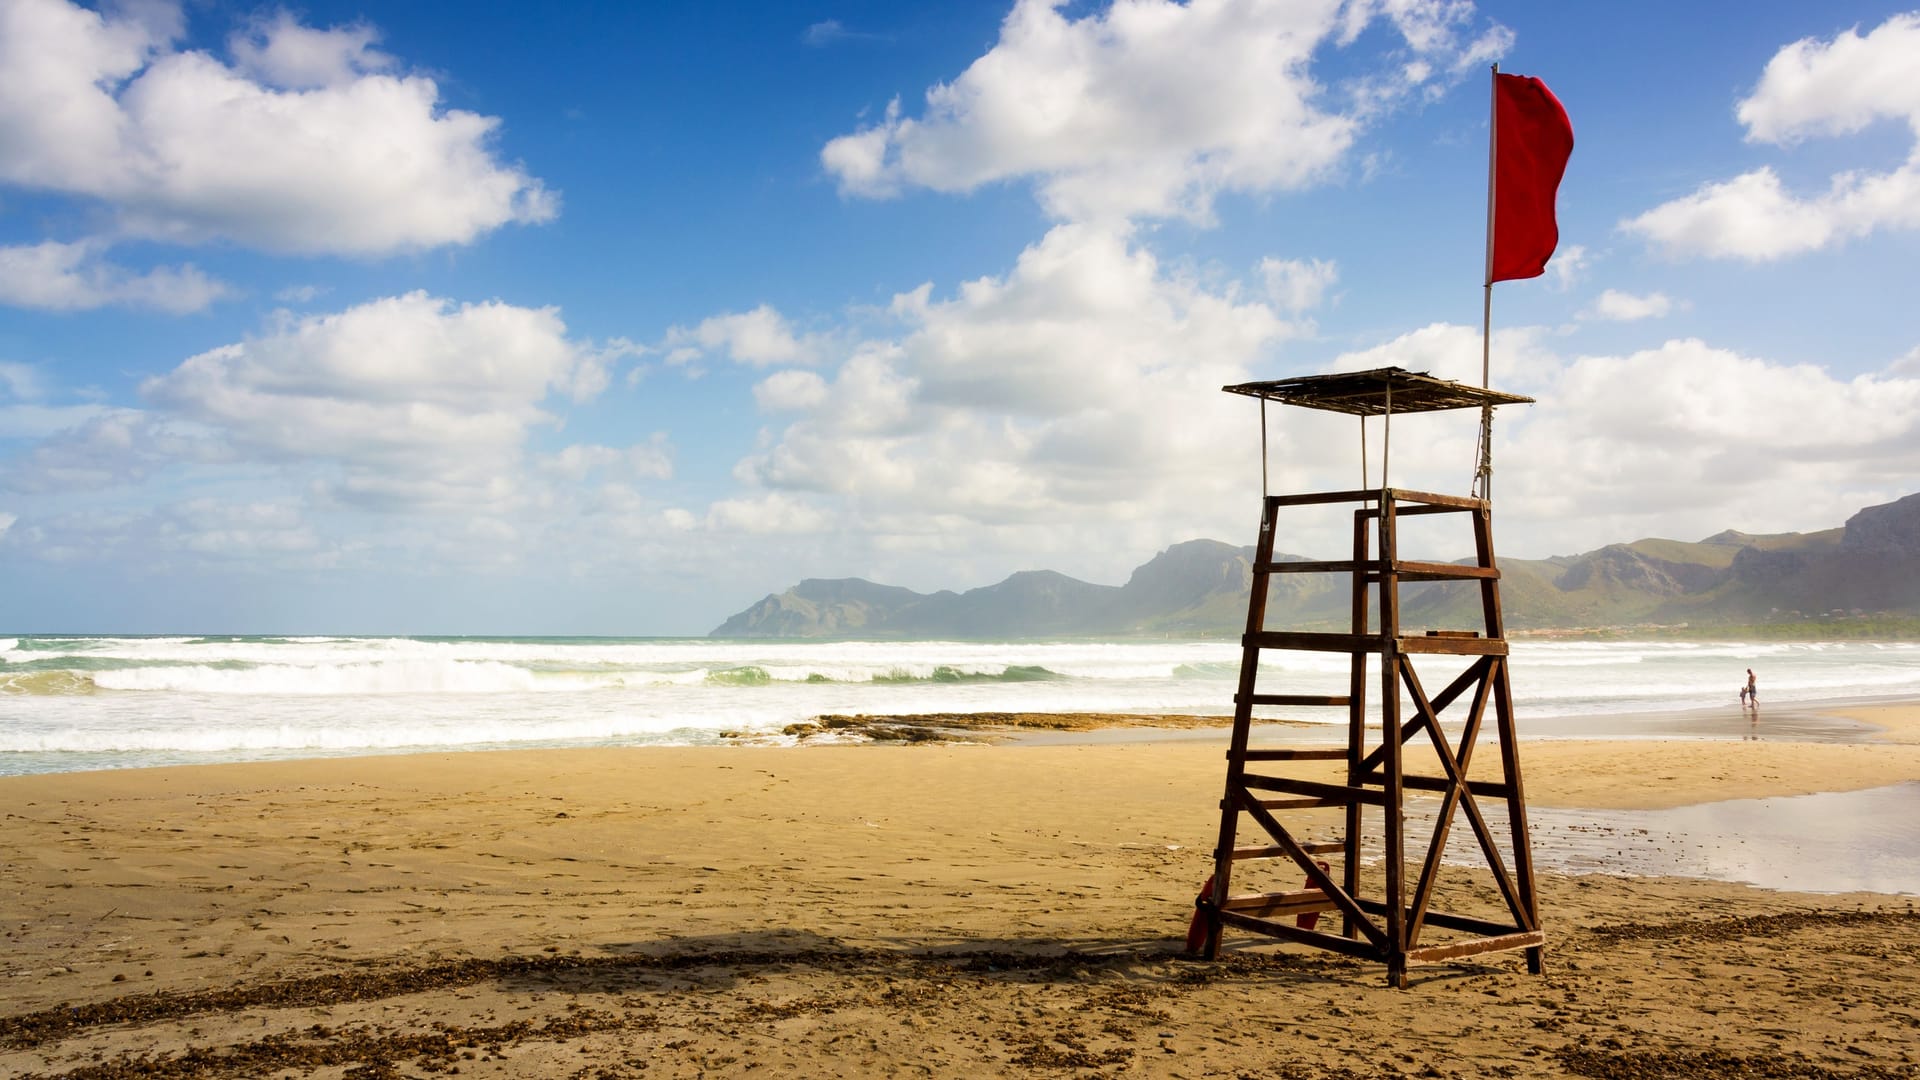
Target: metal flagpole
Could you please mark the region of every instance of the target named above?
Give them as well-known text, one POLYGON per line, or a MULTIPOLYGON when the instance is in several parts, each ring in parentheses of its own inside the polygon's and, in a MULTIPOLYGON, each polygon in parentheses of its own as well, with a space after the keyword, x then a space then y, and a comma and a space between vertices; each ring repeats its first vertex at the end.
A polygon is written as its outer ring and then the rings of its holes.
POLYGON ((1360 456, 1362 468, 1362 477, 1361 490, 1367 490, 1369 486, 1369 478, 1367 451, 1366 426, 1366 417, 1363 413, 1360 417, 1360 456))
POLYGON ((1382 486, 1381 490, 1382 506, 1384 507, 1385 494, 1390 485, 1390 456, 1392 389, 1392 376, 1390 374, 1386 380, 1384 404, 1382 470, 1382 486))
MULTIPOLYGON (((1498 62, 1491 65, 1490 88, 1490 121, 1485 268, 1483 279, 1483 301, 1482 388, 1490 388, 1490 339, 1493 261, 1495 237, 1495 196, 1498 141, 1498 62)), ((1491 439, 1492 405, 1483 405, 1473 488, 1478 497, 1491 500, 1491 439)))
POLYGON ((1268 429, 1266 413, 1267 398, 1263 395, 1260 399, 1261 452, 1263 508, 1265 499, 1270 494, 1268 474, 1268 429))

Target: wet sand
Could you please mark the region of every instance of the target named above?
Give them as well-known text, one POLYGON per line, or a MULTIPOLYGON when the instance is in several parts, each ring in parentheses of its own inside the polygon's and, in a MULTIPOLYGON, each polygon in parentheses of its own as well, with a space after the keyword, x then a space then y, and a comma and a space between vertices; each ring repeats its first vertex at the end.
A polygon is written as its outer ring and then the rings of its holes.
MULTIPOLYGON (((0 1076, 534 1076, 594 1079, 719 1075, 1332 1077, 1627 1076, 1886 1077, 1920 1075, 1920 919, 1907 896, 1795 894, 1673 878, 1544 875, 1548 973, 1530 977, 1516 953, 1415 969, 1410 990, 1388 990, 1379 967, 1236 935, 1217 964, 1182 959, 1181 942, 1216 829, 1223 740, 1105 745, 915 745, 553 751, 430 755, 0 778, 0 1076)), ((1920 708, 1903 704, 1855 711, 1883 732, 1857 744, 1724 741, 1533 742, 1522 748, 1529 798, 1539 807, 1648 808, 1802 792, 1862 790, 1920 778, 1920 708)), ((1491 889, 1462 875, 1443 894, 1465 905, 1491 902, 1491 889)))

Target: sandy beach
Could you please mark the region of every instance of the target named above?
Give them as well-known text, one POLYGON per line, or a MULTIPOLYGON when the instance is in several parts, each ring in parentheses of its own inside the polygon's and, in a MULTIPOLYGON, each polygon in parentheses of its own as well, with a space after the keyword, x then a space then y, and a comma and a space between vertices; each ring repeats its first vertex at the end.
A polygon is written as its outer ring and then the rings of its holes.
MULTIPOLYGON (((1517 953, 1415 969, 1409 990, 1389 990, 1379 967, 1236 935, 1216 964, 1180 956, 1194 892, 1210 868, 1224 739, 1091 745, 913 745, 619 749, 440 754, 0 778, 0 1076, 551 1076, 589 1080, 727 1075, 1296 1077, 1583 1076, 1903 1077, 1920 1075, 1920 921, 1908 896, 1796 894, 1676 878, 1543 876, 1548 971, 1531 977, 1517 953)), ((1522 758, 1530 801, 1545 808, 1641 808, 1874 787, 1920 779, 1920 706, 1892 704, 1848 711, 1881 731, 1852 743, 1651 740, 1528 742, 1522 758)))

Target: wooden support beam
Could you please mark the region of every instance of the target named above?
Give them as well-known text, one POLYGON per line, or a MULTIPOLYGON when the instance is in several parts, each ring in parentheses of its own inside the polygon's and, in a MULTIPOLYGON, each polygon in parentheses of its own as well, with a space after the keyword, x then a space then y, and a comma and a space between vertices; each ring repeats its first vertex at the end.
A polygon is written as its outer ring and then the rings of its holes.
MULTIPOLYGON (((1453 581, 1497 579, 1500 575, 1498 568, 1419 560, 1400 560, 1395 568, 1403 581, 1453 581)), ((1324 560, 1316 561, 1300 560, 1278 562, 1256 568, 1263 572, 1275 574, 1321 574, 1356 573, 1375 578, 1385 569, 1378 561, 1324 560)))
MULTIPOLYGON (((1361 767, 1366 735, 1367 653, 1357 650, 1349 653, 1349 692, 1352 702, 1348 718, 1348 756, 1347 783, 1359 787, 1366 771, 1361 767)), ((1356 802, 1346 805, 1344 833, 1346 843, 1342 871, 1343 888, 1352 896, 1360 892, 1361 851, 1363 805, 1356 802)), ((1351 578, 1350 630, 1356 636, 1366 634, 1370 629, 1372 586, 1363 576, 1356 575, 1351 578)), ((1353 513, 1352 551, 1355 561, 1365 560, 1371 552, 1373 514, 1364 506, 1353 513)), ((1351 939, 1357 932, 1351 920, 1343 920, 1343 934, 1351 939)))
POLYGON ((1242 644, 1249 648, 1337 653, 1380 652, 1385 645, 1378 635, 1264 631, 1245 635, 1242 644))
MULTIPOLYGON (((1230 857, 1236 861, 1289 857, 1287 849, 1277 846, 1244 846, 1233 849, 1230 857)), ((1344 841, 1332 842, 1303 842, 1299 844, 1300 849, 1310 855, 1325 854, 1341 854, 1345 847, 1344 841)))
MULTIPOLYGON (((1254 799, 1243 793, 1238 801, 1233 804, 1236 809, 1244 809, 1250 805, 1258 805, 1262 810, 1275 811, 1284 811, 1335 808, 1343 808, 1349 805, 1348 800, 1327 798, 1265 799, 1254 799)), ((1224 810, 1228 804, 1223 801, 1221 805, 1224 810)))
MULTIPOLYGON (((1490 656, 1506 657, 1509 653, 1508 641, 1497 639, 1471 639, 1415 636, 1397 639, 1398 652, 1425 655, 1490 656)), ((1348 651, 1344 649, 1329 649, 1323 651, 1348 651)))
POLYGON ((1222 911, 1217 914, 1222 923, 1255 933, 1339 953, 1357 958, 1379 961, 1385 958, 1379 949, 1367 942, 1314 930, 1306 930, 1289 923, 1279 922, 1229 911, 1222 911))
POLYGON ((1257 569, 1269 573, 1292 574, 1323 573, 1348 573, 1361 572, 1371 574, 1379 572, 1380 567, 1377 563, 1346 560, 1314 561, 1307 560, 1273 562, 1257 569))
POLYGON ((1292 916, 1335 909, 1336 905, 1325 893, 1309 889, 1283 892, 1235 894, 1227 898, 1223 910, 1262 917, 1292 916))
MULTIPOLYGON (((1409 503, 1427 507, 1444 508, 1461 511, 1485 510, 1489 505, 1486 500, 1472 497, 1446 495, 1407 489, 1388 489, 1388 493, 1396 503, 1409 503)), ((1396 507, 1396 513, 1410 513, 1415 507, 1396 507)))
MULTIPOLYGON (((1409 775, 1403 777, 1403 786, 1423 791, 1445 792, 1452 786, 1452 782, 1444 778, 1409 775)), ((1510 794, 1510 790, 1503 782, 1495 781, 1471 780, 1466 783, 1467 789, 1477 796, 1504 799, 1510 794)))
MULTIPOLYGON (((1429 911, 1425 917, 1427 923, 1443 929, 1479 935, 1483 938, 1502 938, 1524 934, 1543 934, 1545 932, 1505 923, 1441 911, 1429 911)), ((1364 910, 1373 915, 1385 915, 1388 906, 1379 899, 1360 897, 1355 902, 1364 910)))
MULTIPOLYGON (((1383 488, 1266 496, 1267 505, 1275 507, 1291 507, 1340 503, 1373 503, 1380 498, 1383 488)), ((1489 505, 1486 500, 1470 497, 1444 495, 1413 490, 1388 488, 1383 490, 1395 500, 1416 505, 1399 510, 1400 513, 1410 513, 1422 506, 1456 511, 1470 511, 1484 509, 1489 505)))
POLYGON ((1368 788, 1289 778, 1242 774, 1241 782, 1245 788, 1305 796, 1326 800, 1337 805, 1344 805, 1349 801, 1372 805, 1388 805, 1386 793, 1368 788))
POLYGON ((1340 748, 1257 748, 1244 750, 1238 758, 1244 762, 1271 761, 1319 760, 1346 760, 1347 750, 1340 748))
POLYGON ((1491 952, 1538 948, 1544 945, 1546 935, 1540 931, 1524 931, 1500 937, 1476 939, 1430 946, 1409 950, 1406 958, 1412 963, 1432 963, 1491 952))
POLYGON ((1427 915, 1427 921, 1433 925, 1443 929, 1485 936, 1500 936, 1531 931, 1527 927, 1443 911, 1430 911, 1427 915))
MULTIPOLYGON (((1384 942, 1379 943, 1387 959, 1389 983, 1405 988, 1405 951, 1409 942, 1405 912, 1405 837, 1402 741, 1397 738, 1383 739, 1382 769, 1384 776, 1383 849, 1386 909, 1384 942)), ((1379 582, 1380 608, 1379 629, 1384 642, 1380 660, 1380 677, 1382 682, 1381 723, 1383 732, 1400 732, 1400 696, 1397 689, 1397 673, 1402 664, 1399 639, 1401 634, 1398 578, 1391 568, 1397 561, 1397 494, 1383 491, 1377 525, 1380 558, 1390 567, 1379 582)))
POLYGON ((1378 496, 1378 489, 1367 489, 1312 493, 1298 493, 1286 495, 1266 495, 1266 504, 1271 507, 1280 508, 1343 503, 1370 502, 1378 496))
POLYGON ((1424 561, 1401 560, 1396 566, 1402 581, 1429 581, 1498 579, 1500 574, 1497 568, 1424 561))
POLYGON ((1235 695, 1235 704, 1241 704, 1292 707, 1343 707, 1350 704, 1351 698, 1345 695, 1273 694, 1257 694, 1250 694, 1243 703, 1239 695, 1235 695))

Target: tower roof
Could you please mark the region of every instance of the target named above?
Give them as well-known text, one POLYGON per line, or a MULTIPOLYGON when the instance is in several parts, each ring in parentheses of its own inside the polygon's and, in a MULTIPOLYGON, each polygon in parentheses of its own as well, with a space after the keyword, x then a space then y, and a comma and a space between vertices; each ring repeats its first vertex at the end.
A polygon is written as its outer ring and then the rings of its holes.
POLYGON ((1361 416, 1373 416, 1510 404, 1532 403, 1530 398, 1447 380, 1394 367, 1357 372, 1316 375, 1224 386, 1223 391, 1299 406, 1361 416))

